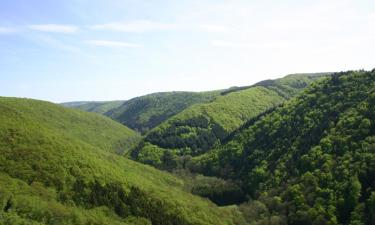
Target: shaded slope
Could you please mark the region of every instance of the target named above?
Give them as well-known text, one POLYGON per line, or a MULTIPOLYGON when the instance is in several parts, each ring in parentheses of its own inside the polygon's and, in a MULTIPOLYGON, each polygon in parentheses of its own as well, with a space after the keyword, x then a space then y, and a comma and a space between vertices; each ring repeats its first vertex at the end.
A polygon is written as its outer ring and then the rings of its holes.
POLYGON ((375 217, 375 125, 375 70, 368 72, 360 71, 335 74, 330 78, 315 84, 296 98, 289 101, 241 130, 225 145, 195 159, 191 169, 206 174, 241 180, 243 184, 243 190, 257 200, 243 206, 244 210, 257 208, 258 213, 248 214, 249 220, 256 220, 261 224, 270 223, 271 219, 279 222, 275 224, 373 224, 375 217))
POLYGON ((208 201, 189 194, 182 190, 183 183, 178 179, 170 175, 113 154, 113 148, 118 146, 118 137, 125 138, 135 134, 128 129, 107 118, 99 115, 65 108, 49 103, 35 100, 11 98, 0 98, 0 220, 12 224, 148 224, 206 224, 236 224, 241 217, 234 208, 219 208, 208 201))
POLYGON ((229 89, 224 91, 216 98, 212 102, 193 105, 165 122, 148 133, 141 144, 132 152, 132 157, 144 163, 147 163, 163 169, 172 169, 178 167, 184 167, 190 156, 196 156, 205 153, 214 146, 218 144, 232 132, 244 124, 245 122, 270 108, 274 107, 297 93, 315 80, 321 78, 324 74, 302 74, 298 75, 289 75, 284 78, 275 80, 267 80, 246 88, 229 89))

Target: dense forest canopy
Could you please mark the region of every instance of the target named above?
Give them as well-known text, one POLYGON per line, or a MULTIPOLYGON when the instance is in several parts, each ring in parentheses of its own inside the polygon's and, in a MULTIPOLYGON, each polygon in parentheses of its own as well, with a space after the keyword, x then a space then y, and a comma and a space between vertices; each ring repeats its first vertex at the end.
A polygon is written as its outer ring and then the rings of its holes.
POLYGON ((194 159, 190 169, 200 173, 233 179, 241 181, 243 190, 254 200, 243 207, 259 210, 258 214, 252 213, 252 219, 256 219, 259 224, 268 224, 276 215, 281 222, 275 224, 374 224, 375 172, 375 70, 370 72, 362 71, 338 73, 320 82, 315 83, 297 97, 292 99, 281 106, 249 124, 238 132, 224 145, 218 146, 212 151, 194 159))
POLYGON ((319 225, 374 225, 375 216, 375 70, 312 74, 294 74, 275 80, 265 80, 251 86, 230 88, 225 90, 199 93, 181 92, 160 93, 143 96, 128 101, 64 103, 65 106, 82 109, 70 109, 46 102, 28 99, 0 98, 0 224, 184 224, 319 225), (130 129, 122 124, 129 124, 144 135, 130 129), (163 172, 138 162, 144 163, 169 172, 163 172), (135 162, 126 157, 140 161, 135 162), (96 112, 90 113, 81 110, 96 112))
POLYGON ((91 112, 95 112, 100 114, 104 114, 113 109, 121 106, 126 101, 122 101, 120 100, 118 101, 89 101, 71 102, 61 103, 61 105, 72 108, 75 108, 80 109, 84 111, 91 112))
POLYGON ((100 224, 207 224, 236 224, 244 222, 237 208, 219 208, 209 201, 192 195, 185 191, 181 180, 171 175, 129 160, 117 154, 117 148, 127 148, 127 141, 139 135, 124 126, 100 115, 66 108, 50 103, 28 99, 8 98, 0 97, 0 224, 100 224))
POLYGON ((96 112, 109 117, 143 134, 160 124, 172 116, 180 112, 190 106, 194 104, 208 102, 212 101, 215 97, 219 95, 221 91, 199 92, 165 92, 149 94, 131 99, 127 101, 88 102, 73 102, 63 103, 64 106, 75 108, 90 112, 96 112))
POLYGON ((191 157, 197 156, 203 154, 226 139, 232 132, 242 126, 249 120, 256 117, 263 112, 276 106, 295 95, 314 81, 328 75, 330 73, 323 73, 321 74, 299 74, 289 75, 283 78, 275 80, 268 80, 260 82, 252 86, 236 88, 232 88, 222 91, 220 95, 210 102, 192 105, 147 133, 140 145, 132 151, 131 156, 138 161, 152 165, 158 168, 169 170, 184 167, 191 157))
POLYGON ((240 0, 7 0, 0 1, 0 225, 375 225, 375 0, 286 0, 280 1, 240 0))

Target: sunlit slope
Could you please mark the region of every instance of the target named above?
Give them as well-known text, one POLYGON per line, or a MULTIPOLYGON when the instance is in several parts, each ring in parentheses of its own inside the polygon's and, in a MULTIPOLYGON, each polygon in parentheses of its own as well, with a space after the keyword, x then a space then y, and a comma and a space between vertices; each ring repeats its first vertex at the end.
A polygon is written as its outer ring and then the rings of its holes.
POLYGON ((212 101, 208 103, 196 104, 184 110, 149 132, 145 137, 143 142, 133 151, 131 156, 139 161, 153 165, 159 168, 170 169, 183 166, 187 158, 184 156, 197 156, 206 152, 214 146, 218 144, 232 132, 240 127, 247 121, 265 111, 278 105, 287 99, 293 96, 312 82, 328 74, 300 74, 296 75, 290 75, 280 79, 263 81, 252 86, 233 88, 224 91, 212 101))
POLYGON ((246 206, 249 210, 255 207, 263 209, 257 213, 247 216, 249 220, 256 220, 260 223, 253 224, 266 224, 273 219, 287 224, 360 224, 373 225, 375 220, 375 107, 375 70, 370 72, 360 71, 333 74, 330 78, 314 84, 304 92, 261 118, 250 123, 240 130, 225 144, 193 160, 191 169, 201 173, 239 180, 242 182, 243 190, 249 194, 255 201, 246 206))
POLYGON ((134 98, 126 102, 120 106, 109 111, 104 115, 106 115, 123 124, 131 128, 144 133, 158 125, 172 116, 180 112, 190 106, 194 104, 208 102, 212 101, 219 93, 218 91, 213 91, 211 92, 171 92, 155 93, 134 98))
POLYGON ((107 116, 139 132, 144 133, 158 125, 181 111, 194 104, 208 102, 212 101, 215 97, 219 95, 221 91, 201 92, 177 92, 167 92, 155 93, 137 97, 126 101, 115 101, 93 102, 73 102, 63 103, 62 105, 72 108, 77 108, 86 111, 99 113, 107 116))
POLYGON ((66 108, 50 103, 28 99, 6 98, 0 98, 0 220, 7 224, 149 224, 200 224, 236 224, 236 220, 242 221, 234 208, 219 208, 210 202, 182 191, 183 182, 168 174, 126 159, 113 153, 126 139, 135 134, 125 127, 109 119, 99 115, 66 108))
MULTIPOLYGON (((58 107, 54 104, 47 102, 27 99, 7 98, 1 98, 0 101, 3 111, 8 110, 14 113, 13 117, 18 118, 16 119, 24 118, 34 122, 37 127, 33 127, 33 129, 46 128, 59 132, 64 132, 64 135, 74 138, 78 138, 82 141, 101 148, 103 150, 120 153, 129 148, 134 144, 135 140, 139 139, 139 135, 137 133, 130 129, 117 123, 110 119, 94 113, 89 113, 78 110, 75 110, 62 107, 58 107)), ((9 121, 15 118, 10 117, 9 121)), ((5 120, 4 122, 9 122, 5 120)))

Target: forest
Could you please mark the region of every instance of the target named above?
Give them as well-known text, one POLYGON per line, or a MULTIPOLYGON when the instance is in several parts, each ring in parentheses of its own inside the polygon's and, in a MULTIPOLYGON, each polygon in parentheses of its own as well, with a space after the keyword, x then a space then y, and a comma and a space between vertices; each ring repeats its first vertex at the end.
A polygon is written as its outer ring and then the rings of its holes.
POLYGON ((60 105, 39 100, 4 97, 0 98, 0 224, 158 224, 198 225, 202 224, 267 225, 373 225, 375 220, 375 72, 360 70, 334 73, 304 74, 293 74, 279 79, 262 81, 253 85, 206 92, 166 92, 147 95, 124 101, 94 102, 71 102, 60 105))
POLYGON ((130 147, 140 137, 137 133, 122 125, 96 113, 89 113, 78 110, 65 108, 55 104, 37 100, 0 97, 0 108, 0 224, 54 224, 58 225, 65 224, 138 224, 235 224, 244 222, 237 208, 228 207, 220 208, 209 201, 193 195, 184 189, 182 180, 172 175, 132 161, 123 157, 121 152, 130 147))
POLYGON ((314 81, 322 78, 329 73, 325 74, 299 74, 291 75, 275 80, 266 80, 249 87, 232 88, 222 91, 220 96, 208 103, 195 104, 172 117, 146 134, 142 142, 130 153, 131 157, 143 163, 149 164, 161 169, 170 170, 183 167, 190 158, 201 155, 213 148, 215 145, 219 145, 233 133, 237 129, 242 126, 248 121, 255 118, 260 114, 277 106, 286 100, 294 96, 307 86, 314 81))
POLYGON ((0 0, 0 225, 375 225, 375 0, 286 0, 280 1, 240 0, 0 0))
POLYGON ((355 71, 335 74, 328 78, 313 84, 296 97, 288 101, 237 131, 224 145, 218 146, 208 153, 192 160, 191 170, 207 175, 238 180, 243 191, 249 195, 250 201, 242 207, 248 207, 252 217, 256 218, 257 224, 268 224, 275 218, 288 224, 373 224, 375 218, 374 209, 375 183, 375 144, 374 140, 375 128, 374 124, 375 114, 375 70, 370 72, 362 71, 355 71))

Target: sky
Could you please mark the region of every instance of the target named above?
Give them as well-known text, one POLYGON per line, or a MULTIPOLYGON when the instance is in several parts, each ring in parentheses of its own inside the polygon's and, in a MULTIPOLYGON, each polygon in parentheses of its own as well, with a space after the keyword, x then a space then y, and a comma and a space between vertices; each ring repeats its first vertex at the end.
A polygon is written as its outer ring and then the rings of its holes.
POLYGON ((327 72, 364 69, 369 70, 375 68, 375 1, 371 0, 109 0, 67 0, 63 1, 37 0, 1 0, 0 5, 0 96, 26 97, 58 102, 85 100, 124 100, 149 93, 165 91, 201 91, 248 85, 266 79, 278 78, 291 73, 312 72, 327 72))

